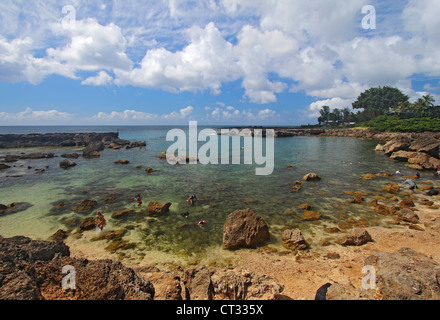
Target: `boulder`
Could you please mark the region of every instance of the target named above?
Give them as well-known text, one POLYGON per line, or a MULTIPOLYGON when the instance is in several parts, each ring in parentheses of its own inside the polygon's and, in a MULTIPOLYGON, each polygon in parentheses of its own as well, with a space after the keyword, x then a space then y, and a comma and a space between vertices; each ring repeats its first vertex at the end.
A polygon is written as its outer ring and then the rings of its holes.
POLYGON ((368 242, 372 242, 373 240, 371 236, 366 230, 360 229, 355 229, 352 234, 347 235, 341 245, 346 246, 360 246, 368 242))
POLYGON ((303 178, 304 181, 314 181, 321 180, 321 177, 315 173, 310 173, 306 174, 303 178))
POLYGON ((419 218, 417 214, 412 210, 408 208, 402 208, 397 214, 398 219, 402 221, 411 223, 415 224, 419 223, 419 218))
POLYGON ((402 208, 408 208, 415 207, 415 205, 413 201, 408 199, 407 200, 403 200, 399 203, 399 207, 402 208))
POLYGON ((223 228, 223 246, 227 249, 235 249, 243 247, 248 248, 258 246, 270 238, 269 227, 263 219, 250 209, 246 209, 244 210, 237 210, 231 213, 227 218, 223 228))
POLYGON ((65 169, 73 167, 77 165, 75 162, 69 159, 64 159, 66 160, 61 161, 59 165, 61 168, 65 169))
POLYGON ((435 138, 432 136, 428 134, 423 134, 425 135, 421 135, 417 138, 412 141, 409 147, 410 150, 413 150, 419 152, 423 152, 428 154, 433 157, 438 158, 439 158, 439 154, 440 140, 435 138))
POLYGON ((147 215, 158 216, 165 214, 169 212, 169 209, 172 204, 171 202, 167 202, 166 204, 162 204, 156 201, 150 201, 148 205, 146 211, 147 215))
POLYGON ((97 201, 93 200, 85 199, 80 203, 72 208, 73 211, 80 213, 84 213, 92 211, 97 205, 97 201))
POLYGON ((438 279, 440 279, 440 265, 432 259, 409 248, 402 248, 394 253, 377 252, 365 259, 364 265, 373 265, 377 271, 376 274, 376 288, 375 292, 379 294, 383 300, 440 300, 440 285, 438 279))
POLYGON ((308 249, 309 245, 304 238, 300 230, 296 229, 288 229, 283 232, 282 236, 283 246, 289 249, 294 251, 299 250, 303 250, 308 249))
POLYGON ((273 279, 265 275, 238 270, 217 270, 211 277, 214 289, 215 296, 214 297, 215 300, 273 300, 280 299, 284 286, 280 284, 273 279))
POLYGON ((207 268, 201 267, 199 268, 189 269, 185 271, 184 281, 185 289, 185 295, 186 300, 212 300, 214 294, 214 290, 211 278, 210 272, 207 268))
POLYGON ((399 193, 400 189, 400 186, 395 182, 390 181, 389 184, 382 189, 383 191, 391 193, 399 193))
POLYGON ((393 207, 389 207, 379 204, 376 207, 375 205, 374 211, 380 214, 385 215, 394 215, 397 213, 397 209, 393 207))
POLYGON ((410 138, 406 136, 402 135, 400 135, 389 141, 383 146, 383 150, 386 155, 390 155, 394 152, 401 150, 408 150, 409 147, 411 142, 410 138))

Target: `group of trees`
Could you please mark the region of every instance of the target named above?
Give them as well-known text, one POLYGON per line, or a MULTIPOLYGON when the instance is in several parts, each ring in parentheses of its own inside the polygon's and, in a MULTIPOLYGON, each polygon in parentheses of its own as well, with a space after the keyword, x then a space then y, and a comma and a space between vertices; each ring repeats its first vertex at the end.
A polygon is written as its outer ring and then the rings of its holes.
POLYGON ((329 106, 323 106, 320 112, 320 116, 318 119, 319 125, 346 125, 356 123, 367 122, 375 119, 381 116, 392 116, 396 119, 431 118, 440 118, 440 106, 436 106, 434 97, 429 94, 425 95, 412 103, 409 101, 409 97, 396 88, 385 86, 387 87, 378 87, 369 89, 362 93, 352 105, 353 110, 358 110, 355 114, 350 108, 338 109, 331 111, 329 106))

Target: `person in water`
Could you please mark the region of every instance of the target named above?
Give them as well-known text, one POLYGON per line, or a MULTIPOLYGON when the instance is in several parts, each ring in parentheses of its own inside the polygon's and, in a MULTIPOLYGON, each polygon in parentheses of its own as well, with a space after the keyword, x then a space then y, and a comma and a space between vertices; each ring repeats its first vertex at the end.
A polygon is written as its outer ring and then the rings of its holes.
POLYGON ((417 186, 414 180, 408 179, 406 179, 405 182, 400 185, 401 186, 405 185, 403 184, 408 184, 409 186, 410 192, 413 193, 415 189, 416 187, 417 189, 417 186))
POLYGON ((135 200, 136 200, 138 204, 137 206, 140 207, 142 204, 142 196, 141 198, 140 194, 138 194, 135 196, 135 200))
POLYGON ((198 200, 197 199, 197 198, 195 194, 194 194, 187 200, 186 201, 191 203, 191 205, 198 200))
POLYGON ((100 228, 101 232, 103 230, 106 224, 106 221, 104 215, 100 212, 98 210, 95 221, 96 226, 100 228))

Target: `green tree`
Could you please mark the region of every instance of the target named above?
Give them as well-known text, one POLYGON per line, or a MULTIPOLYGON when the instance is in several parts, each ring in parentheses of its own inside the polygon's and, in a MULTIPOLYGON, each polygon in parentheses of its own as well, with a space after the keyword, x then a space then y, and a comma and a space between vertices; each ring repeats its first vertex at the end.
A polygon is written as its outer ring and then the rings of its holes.
POLYGON ((368 119, 372 119, 380 115, 386 114, 395 108, 401 103, 407 102, 410 98, 408 96, 403 94, 399 89, 387 86, 383 87, 377 87, 369 89, 362 93, 358 98, 353 104, 353 109, 363 109, 364 116, 368 119))
POLYGON ((320 111, 320 115, 321 115, 319 119, 317 120, 321 123, 327 123, 330 119, 329 120, 330 112, 330 107, 328 106, 323 106, 320 111))

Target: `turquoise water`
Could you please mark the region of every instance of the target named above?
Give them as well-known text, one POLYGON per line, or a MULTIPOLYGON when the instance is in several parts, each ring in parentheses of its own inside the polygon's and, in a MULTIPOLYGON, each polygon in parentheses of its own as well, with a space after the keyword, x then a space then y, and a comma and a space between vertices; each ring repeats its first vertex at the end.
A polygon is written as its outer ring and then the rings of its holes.
MULTIPOLYGON (((169 127, 123 127, 17 128, 3 127, 0 132, 15 130, 21 133, 38 132, 53 132, 120 131, 120 138, 147 141, 147 147, 140 149, 103 150, 99 159, 74 159, 78 166, 68 170, 61 169, 58 165, 62 158, 19 161, 11 170, 0 172, 0 203, 27 202, 33 205, 25 211, 0 217, 0 235, 5 236, 23 235, 44 240, 60 228, 74 231, 72 220, 78 222, 100 210, 106 217, 108 222, 107 231, 122 229, 126 230, 123 240, 134 244, 132 248, 116 252, 140 259, 147 255, 152 259, 159 254, 190 259, 205 255, 214 248, 221 252, 222 229, 227 216, 235 210, 249 208, 264 218, 269 225, 272 238, 269 243, 274 246, 280 246, 282 229, 294 227, 300 228, 312 244, 329 235, 324 232, 325 228, 336 226, 347 218, 362 219, 371 225, 383 223, 384 218, 375 213, 372 207, 367 204, 351 204, 352 195, 343 193, 348 190, 367 192, 366 202, 381 194, 377 191, 391 180, 401 182, 395 177, 380 177, 367 181, 359 179, 362 174, 383 172, 392 173, 399 169, 410 176, 416 172, 373 150, 378 142, 346 138, 295 137, 275 139, 275 170, 270 176, 255 176, 255 165, 169 165, 166 160, 157 159, 172 144, 165 139, 169 127), (146 217, 145 210, 148 202, 154 200, 162 203, 173 202, 169 213, 161 217, 146 217), (70 208, 85 199, 97 200, 98 205, 91 214, 74 213, 70 208), (315 172, 323 178, 318 182, 305 182, 299 192, 290 192, 291 185, 309 172, 315 172), (303 221, 303 210, 297 207, 306 201, 314 210, 323 214, 319 221, 303 221), (111 218, 111 213, 130 208, 136 211, 128 220, 118 220, 111 218), (185 200, 194 192, 200 200, 195 206, 189 206, 185 200), (134 207, 133 196, 138 193, 143 196, 143 204, 141 208, 134 207), (151 167, 159 171, 147 175, 143 169, 135 166, 151 167), (129 165, 115 165, 115 160, 130 160, 129 165), (103 201, 114 194, 117 200, 109 204, 103 201), (35 174, 34 169, 49 167, 44 173, 35 174), (196 226, 199 220, 206 220, 204 227, 196 226), (60 203, 67 204, 61 209, 53 209, 60 203), (182 212, 189 212, 188 218, 181 216, 182 212), (6 175, 22 176, 13 178, 6 175), (27 169, 28 164, 34 168, 27 169)), ((78 240, 78 245, 95 245, 102 242, 91 242, 94 232, 90 231, 81 236, 71 236, 71 244, 78 240)), ((75 150, 55 150, 57 155, 75 150)), ((1 154, 15 150, 0 150, 1 154)))

